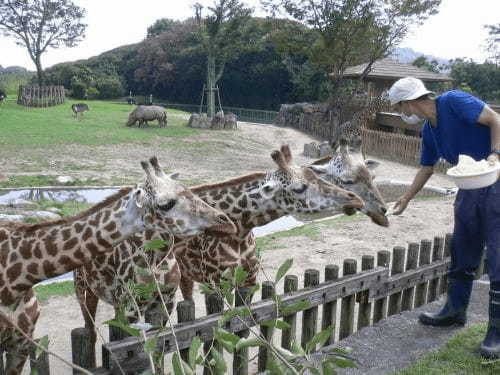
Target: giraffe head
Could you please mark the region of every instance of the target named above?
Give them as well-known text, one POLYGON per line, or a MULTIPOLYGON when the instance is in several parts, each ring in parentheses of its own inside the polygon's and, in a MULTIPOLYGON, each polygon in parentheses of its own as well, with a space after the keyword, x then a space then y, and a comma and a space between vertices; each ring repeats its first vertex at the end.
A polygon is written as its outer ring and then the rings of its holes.
POLYGON ((170 231, 173 235, 186 236, 191 236, 200 234, 204 232, 214 235, 228 235, 236 233, 236 228, 233 222, 223 213, 211 207, 174 179, 175 175, 166 175, 160 166, 157 157, 151 157, 148 162, 142 160, 141 165, 146 175, 144 181, 136 186, 133 193, 135 206, 144 212, 144 221, 146 225, 164 231, 170 231))
POLYGON ((272 152, 271 157, 277 165, 279 169, 267 174, 263 184, 257 188, 259 195, 273 202, 282 210, 289 212, 295 212, 312 213, 332 210, 332 208, 355 209, 363 207, 363 201, 355 194, 338 187, 318 177, 311 167, 297 167, 292 165, 292 156, 288 145, 283 145, 280 150, 276 150, 272 152))
MULTIPOLYGON (((364 200, 364 206, 359 210, 368 216, 377 224, 385 227, 389 226, 389 222, 386 216, 387 207, 385 202, 376 186, 373 182, 375 176, 370 172, 380 164, 378 162, 364 158, 357 147, 354 151, 350 148, 346 139, 341 138, 338 146, 333 155, 313 162, 310 166, 316 173, 324 179, 347 190, 354 192, 364 200)), ((348 214, 353 214, 354 210, 350 209, 344 212, 348 214)))

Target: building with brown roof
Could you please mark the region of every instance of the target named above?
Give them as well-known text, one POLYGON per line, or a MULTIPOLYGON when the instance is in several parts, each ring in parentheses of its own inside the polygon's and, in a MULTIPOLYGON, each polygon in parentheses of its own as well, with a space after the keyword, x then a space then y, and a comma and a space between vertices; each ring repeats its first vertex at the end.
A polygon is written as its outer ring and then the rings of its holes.
MULTIPOLYGON (((418 78, 427 83, 433 83, 437 82, 446 83, 451 83, 453 79, 446 75, 436 73, 408 64, 398 62, 390 58, 384 58, 373 63, 371 70, 365 79, 367 83, 367 90, 370 96, 379 95, 390 88, 396 80, 409 76, 418 78)), ((367 65, 367 63, 347 68, 344 73, 344 78, 349 79, 355 79, 360 77, 367 65)))

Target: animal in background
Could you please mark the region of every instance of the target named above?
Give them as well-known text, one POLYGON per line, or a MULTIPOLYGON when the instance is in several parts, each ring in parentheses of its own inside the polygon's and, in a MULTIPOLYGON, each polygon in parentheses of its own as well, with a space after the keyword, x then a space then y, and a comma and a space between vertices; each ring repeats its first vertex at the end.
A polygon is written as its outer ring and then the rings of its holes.
POLYGON ((78 113, 81 113, 83 117, 83 112, 85 111, 89 111, 89 108, 87 104, 83 103, 77 103, 70 106, 73 112, 75 117, 78 117, 78 113))
POLYGON ((4 102, 3 101, 7 96, 7 95, 1 88, 0 91, 0 103, 4 102))
POLYGON ((136 100, 133 98, 127 98, 127 103, 130 105, 136 104, 136 100))
POLYGON ((148 121, 158 120, 159 127, 165 127, 167 124, 167 114, 166 109, 160 106, 146 106, 140 105, 131 112, 128 119, 126 126, 133 126, 137 122, 139 122, 139 126, 140 128, 143 124, 148 125, 148 121))

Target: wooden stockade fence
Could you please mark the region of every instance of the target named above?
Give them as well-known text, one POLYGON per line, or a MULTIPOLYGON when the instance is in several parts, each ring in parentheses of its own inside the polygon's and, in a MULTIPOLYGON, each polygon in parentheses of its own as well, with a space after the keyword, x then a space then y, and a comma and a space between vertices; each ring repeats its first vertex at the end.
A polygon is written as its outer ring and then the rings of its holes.
MULTIPOLYGON (((282 332, 280 341, 283 348, 289 349, 293 340, 305 345, 319 329, 318 314, 321 307, 321 329, 334 326, 334 333, 324 345, 332 345, 355 332, 395 314, 418 307, 436 300, 447 288, 447 272, 450 262, 451 234, 444 237, 435 237, 433 241, 425 239, 418 243, 411 243, 406 247, 395 246, 392 252, 379 250, 377 256, 367 255, 362 257, 360 268, 356 259, 346 259, 343 264, 342 277, 339 277, 339 266, 330 264, 325 267, 324 282, 320 283, 320 271, 313 269, 305 270, 304 288, 299 290, 297 275, 286 275, 284 282, 284 293, 280 296, 283 307, 296 305, 300 301, 308 301, 307 307, 302 311, 302 333, 300 338, 296 337, 299 319, 298 313, 292 313, 282 318, 291 326, 282 332)), ((186 359, 192 340, 198 336, 205 344, 205 350, 211 346, 214 338, 213 332, 223 311, 223 301, 216 294, 206 296, 207 316, 195 319, 195 307, 193 301, 182 301, 177 305, 178 323, 173 330, 147 332, 147 338, 158 337, 157 345, 167 354, 175 352, 179 347, 181 357, 186 359)), ((143 341, 135 337, 126 337, 103 345, 103 367, 89 370, 95 375, 120 374, 119 366, 127 374, 135 374, 148 369, 149 362, 144 352, 143 341)), ((250 305, 251 316, 233 318, 222 328, 242 336, 248 335, 248 327, 275 319, 277 312, 275 302, 270 298, 275 292, 273 282, 264 282, 261 289, 262 293, 261 300, 250 305)), ((73 362, 83 367, 88 363, 88 332, 81 327, 72 331, 73 362)), ((249 354, 247 349, 233 353, 233 374, 242 375, 248 374, 249 354)), ((263 372, 270 354, 267 348, 261 346, 258 350, 258 370, 263 372)), ((240 305, 249 291, 244 288, 236 292, 236 304, 240 305)), ((270 338, 270 332, 268 327, 259 327, 264 338, 270 338)), ((477 273, 478 277, 485 273, 487 262, 483 261, 477 273)), ((204 374, 210 374, 206 368, 204 374)))
POLYGON ((30 107, 47 107, 56 105, 64 103, 65 99, 65 91, 64 86, 43 86, 41 87, 37 85, 27 86, 19 85, 17 104, 30 107))
MULTIPOLYGON (((417 167, 420 166, 421 138, 395 133, 391 133, 364 128, 361 129, 362 143, 362 148, 364 153, 370 155, 377 156, 382 158, 417 167)), ((442 160, 434 166, 434 171, 445 173, 447 169, 452 166, 448 163, 442 160)))

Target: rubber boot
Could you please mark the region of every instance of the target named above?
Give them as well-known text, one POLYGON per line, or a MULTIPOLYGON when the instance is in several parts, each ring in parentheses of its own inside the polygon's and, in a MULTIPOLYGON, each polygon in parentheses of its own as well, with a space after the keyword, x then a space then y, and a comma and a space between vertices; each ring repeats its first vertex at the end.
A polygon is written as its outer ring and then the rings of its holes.
POLYGON ((484 357, 490 359, 495 359, 500 358, 500 290, 490 290, 489 316, 489 320, 487 333, 485 338, 480 347, 480 354, 484 357))
POLYGON ((423 313, 419 316, 419 320, 423 325, 440 326, 464 325, 466 321, 466 311, 469 303, 473 281, 469 280, 449 279, 447 294, 447 299, 446 303, 440 312, 436 313, 423 313))

